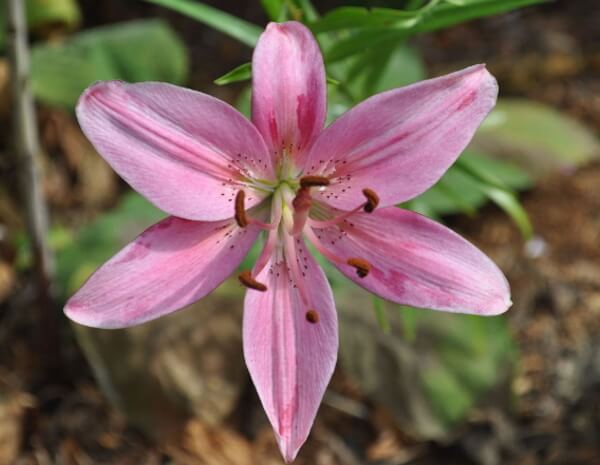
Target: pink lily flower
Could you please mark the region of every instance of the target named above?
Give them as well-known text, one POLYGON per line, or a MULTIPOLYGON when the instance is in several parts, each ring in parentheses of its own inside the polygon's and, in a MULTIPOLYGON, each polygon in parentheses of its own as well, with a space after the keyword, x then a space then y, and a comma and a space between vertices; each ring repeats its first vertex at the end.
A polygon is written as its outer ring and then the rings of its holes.
POLYGON ((244 354, 247 365, 286 462, 292 461, 309 433, 336 362, 338 346, 338 325, 332 293, 325 275, 304 244, 307 240, 353 282, 388 300, 410 306, 494 316, 510 307, 509 287, 501 271, 478 249, 445 227, 418 214, 394 207, 431 187, 455 161, 496 101, 497 83, 482 65, 370 97, 323 130, 326 113, 326 81, 322 57, 317 43, 307 28, 296 22, 268 25, 257 45, 253 58, 252 122, 226 103, 204 94, 163 83, 98 82, 84 92, 76 109, 81 128, 107 162, 135 189, 171 216, 151 227, 100 268, 67 303, 64 311, 73 321, 93 327, 118 328, 139 324, 178 310, 207 295, 234 271, 262 232, 265 239, 263 251, 253 269, 242 272, 238 279, 247 287, 243 326, 244 354))

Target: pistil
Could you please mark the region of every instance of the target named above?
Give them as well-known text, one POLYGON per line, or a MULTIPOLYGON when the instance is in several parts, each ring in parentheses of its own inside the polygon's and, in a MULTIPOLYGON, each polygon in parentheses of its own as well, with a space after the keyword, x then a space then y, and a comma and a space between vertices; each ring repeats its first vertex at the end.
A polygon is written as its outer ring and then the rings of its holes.
POLYGON ((292 202, 293 212, 293 226, 290 232, 294 237, 300 234, 304 228, 312 205, 312 198, 310 194, 310 187, 301 187, 298 191, 292 202))

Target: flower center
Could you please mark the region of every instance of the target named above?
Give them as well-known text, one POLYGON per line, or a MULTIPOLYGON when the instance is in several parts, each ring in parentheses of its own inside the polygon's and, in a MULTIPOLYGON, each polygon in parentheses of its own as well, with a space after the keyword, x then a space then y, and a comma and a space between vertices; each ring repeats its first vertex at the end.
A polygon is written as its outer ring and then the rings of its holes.
MULTIPOLYGON (((309 306, 310 300, 304 284, 305 273, 300 267, 304 265, 298 256, 298 250, 302 251, 300 235, 305 234, 324 256, 335 263, 352 266, 360 279, 367 277, 373 268, 368 261, 359 257, 342 257, 323 247, 312 229, 326 228, 336 226, 361 210, 371 214, 379 205, 379 198, 375 191, 366 187, 362 192, 366 201, 350 211, 337 211, 319 201, 315 201, 311 194, 311 189, 324 187, 330 184, 329 177, 312 175, 302 177, 298 180, 282 181, 276 187, 271 197, 271 214, 270 223, 265 223, 253 218, 252 214, 245 209, 245 193, 242 189, 236 194, 234 217, 239 227, 243 228, 249 225, 256 225, 268 232, 264 249, 252 272, 246 270, 239 275, 240 282, 249 289, 266 292, 268 286, 257 281, 253 276, 257 276, 271 259, 275 258, 275 263, 285 263, 291 279, 305 304, 309 306)), ((318 322, 318 314, 307 312, 307 321, 314 323, 318 322)))

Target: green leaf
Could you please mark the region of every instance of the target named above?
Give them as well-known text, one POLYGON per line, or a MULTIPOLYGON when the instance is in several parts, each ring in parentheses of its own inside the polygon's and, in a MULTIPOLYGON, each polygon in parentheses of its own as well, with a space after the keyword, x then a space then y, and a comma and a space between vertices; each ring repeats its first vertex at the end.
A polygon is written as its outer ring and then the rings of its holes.
POLYGON ((450 214, 461 213, 473 214, 475 210, 484 204, 486 200, 486 196, 482 191, 480 187, 480 183, 471 175, 455 165, 451 167, 439 181, 431 188, 416 198, 407 203, 406 207, 430 217, 439 217, 450 214))
POLYGON ((417 334, 418 314, 421 310, 406 306, 402 306, 398 305, 398 311, 400 312, 402 325, 403 336, 406 341, 410 343, 415 342, 417 334))
POLYGON ((451 428, 463 419, 468 411, 475 403, 481 394, 490 389, 502 375, 498 371, 500 366, 505 378, 510 372, 509 365, 513 364, 516 354, 516 348, 511 339, 505 318, 501 317, 482 318, 477 316, 463 315, 451 315, 456 317, 447 328, 431 326, 431 322, 422 321, 421 325, 427 326, 421 330, 428 330, 437 357, 424 366, 422 373, 422 382, 433 409, 447 428, 451 428))
POLYGON ((247 85, 239 94, 235 102, 235 107, 245 116, 249 119, 251 118, 251 86, 247 85))
POLYGON ((368 50, 375 50, 391 42, 399 42, 417 33, 427 32, 450 26, 467 20, 504 12, 521 7, 541 2, 545 0, 465 0, 462 5, 446 3, 436 0, 432 0, 416 10, 406 11, 388 8, 342 7, 330 11, 325 16, 310 25, 314 33, 348 30, 349 34, 343 36, 326 48, 325 57, 328 64, 368 50))
POLYGON ((515 222, 523 235, 528 238, 531 234, 532 228, 526 213, 520 204, 513 191, 525 189, 531 186, 531 179, 523 170, 504 160, 498 160, 482 154, 467 150, 461 155, 457 161, 433 187, 413 200, 406 202, 403 206, 412 210, 433 218, 438 218, 442 216, 459 212, 472 214, 489 199, 502 208, 515 222))
POLYGON ((464 0, 461 5, 446 2, 438 4, 436 8, 431 10, 415 27, 416 32, 428 32, 448 27, 474 19, 503 13, 524 7, 546 2, 549 0, 464 0))
POLYGON ((489 185, 482 184, 480 185, 483 193, 507 213, 513 220, 518 227, 522 235, 527 239, 531 238, 533 232, 533 228, 526 212, 515 196, 511 192, 489 185))
POLYGON ((163 218, 165 214, 159 210, 138 194, 132 191, 124 195, 119 206, 81 229, 67 245, 64 244, 56 250, 57 278, 62 296, 69 295, 81 286, 91 273, 147 227, 163 218))
MULTIPOLYGON (((383 407, 403 430, 420 439, 448 440, 455 434, 457 425, 466 418, 471 408, 478 404, 490 405, 494 400, 486 401, 487 395, 495 386, 504 385, 510 377, 516 360, 516 346, 505 317, 488 317, 454 314, 401 307, 399 313, 389 313, 390 334, 383 333, 370 314, 364 311, 372 297, 361 291, 348 287, 336 293, 336 302, 340 312, 340 361, 346 373, 369 399, 383 407)), ((382 301, 383 311, 399 307, 382 301)))
POLYGON ((387 47, 383 46, 375 50, 358 55, 354 60, 347 73, 348 85, 355 99, 355 104, 375 94, 410 84, 421 80, 426 77, 424 64, 417 50, 405 44, 391 44, 387 47))
POLYGON ((209 26, 234 38, 247 46, 254 47, 262 31, 260 27, 230 14, 200 2, 189 0, 146 0, 146 1, 172 9, 180 13, 195 19, 209 26))
POLYGON ((390 333, 390 326, 382 300, 378 296, 373 296, 373 306, 377 321, 381 330, 385 333, 390 333))
POLYGON ((366 28, 360 30, 344 39, 334 41, 330 47, 325 50, 324 55, 326 63, 331 64, 349 57, 358 53, 367 53, 382 47, 402 43, 407 36, 405 31, 393 29, 366 28))
POLYGON ((225 85, 236 82, 245 81, 251 79, 252 73, 252 66, 250 62, 241 65, 235 68, 224 75, 215 80, 214 83, 218 85, 225 85))
POLYGON ((319 18, 319 13, 313 5, 310 0, 296 0, 297 4, 303 12, 306 21, 311 22, 317 21, 319 18))
POLYGON ((32 47, 31 64, 31 78, 34 95, 41 100, 49 104, 73 108, 85 88, 97 80, 121 79, 128 81, 161 81, 183 83, 187 77, 188 63, 184 46, 168 25, 160 20, 145 20, 124 23, 92 29, 73 36, 64 42, 53 44, 43 44, 32 47))
POLYGON ((286 18, 285 0, 260 0, 263 8, 271 20, 279 22, 285 20, 286 18))
POLYGON ((467 173, 455 167, 449 169, 438 183, 437 186, 454 204, 461 212, 471 215, 475 213, 476 209, 485 202, 485 197, 481 192, 476 181, 467 173))
MULTIPOLYGON (((61 25, 70 29, 74 28, 79 25, 81 18, 81 13, 76 0, 26 0, 26 11, 28 27, 32 30, 40 29, 48 25, 61 25)), ((0 0, 0 38, 0 48, 4 47, 5 37, 5 8, 6 0, 0 0)))
POLYGON ((578 121, 544 104, 524 99, 499 99, 496 106, 477 132, 468 151, 489 153, 498 159, 508 160, 529 174, 533 179, 559 170, 572 169, 592 159, 597 159, 600 154, 600 141, 594 132, 578 121))
POLYGON ((424 371, 422 380, 423 388, 427 395, 438 418, 443 424, 450 425, 456 425, 465 415, 474 402, 471 393, 461 383, 450 368, 441 363, 437 362, 424 371))
POLYGON ((406 208, 431 218, 438 219, 442 216, 459 212, 460 208, 456 204, 439 186, 435 185, 417 197, 401 205, 402 208, 406 208))
POLYGON ((388 8, 340 7, 333 9, 318 21, 314 22, 311 27, 315 33, 329 32, 345 29, 371 28, 388 29, 399 29, 412 30, 411 33, 431 31, 450 26, 476 18, 502 13, 526 6, 541 3, 548 0, 464 0, 459 4, 455 2, 451 3, 438 0, 432 0, 417 9, 409 10, 403 10, 388 8))
MULTIPOLYGON (((241 65, 235 68, 224 75, 215 80, 214 83, 218 85, 226 85, 231 83, 245 81, 251 79, 252 75, 252 64, 249 62, 241 65)), ((327 84, 338 85, 340 82, 327 75, 326 80, 327 84)))
POLYGON ((476 178, 482 181, 500 188, 507 189, 523 190, 531 187, 532 181, 529 175, 509 161, 495 159, 480 153, 469 150, 466 150, 459 158, 456 163, 457 165, 476 178))
POLYGON ((428 0, 407 0, 406 2, 405 9, 409 11, 421 8, 425 2, 430 1, 428 0))
POLYGON ((328 32, 345 29, 375 27, 379 27, 377 28, 407 25, 412 25, 419 13, 413 11, 405 11, 388 8, 375 8, 353 7, 344 6, 334 9, 327 13, 322 18, 311 25, 312 30, 316 33, 328 32))
MULTIPOLYGON (((68 27, 75 27, 81 22, 81 13, 76 0, 27 0, 26 4, 27 18, 29 27, 33 29, 49 24, 62 24, 68 27)), ((5 3, 5 0, 0 3, 5 3)))

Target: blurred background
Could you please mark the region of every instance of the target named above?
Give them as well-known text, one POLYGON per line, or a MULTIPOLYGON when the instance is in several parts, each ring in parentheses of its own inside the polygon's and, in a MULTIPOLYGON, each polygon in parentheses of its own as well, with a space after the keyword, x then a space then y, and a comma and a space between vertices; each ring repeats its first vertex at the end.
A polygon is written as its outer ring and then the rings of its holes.
POLYGON ((231 0, 200 2, 189 0, 0 0, 0 281, 0 465, 176 464, 239 465, 282 463, 276 444, 243 362, 241 343, 242 287, 233 279, 189 309, 135 328, 113 331, 88 329, 67 321, 61 305, 100 264, 152 223, 166 216, 126 186, 94 150, 79 129, 73 110, 81 91, 95 80, 168 81, 214 95, 248 111, 251 53, 257 36, 269 20, 297 19, 311 25, 324 51, 329 81, 329 120, 374 93, 483 62, 498 79, 501 91, 499 102, 461 158, 431 190, 403 206, 444 222, 487 252, 509 277, 514 305, 505 316, 486 318, 442 314, 393 305, 373 298, 327 268, 337 302, 341 330, 339 363, 310 437, 295 463, 326 465, 392 464, 555 465, 600 465, 600 37, 600 4, 595 0, 432 0, 381 1, 231 0), (25 22, 15 22, 14 4, 26 6, 25 22), (14 46, 20 33, 29 40, 25 51, 14 46), (31 69, 21 67, 28 53, 31 69))

